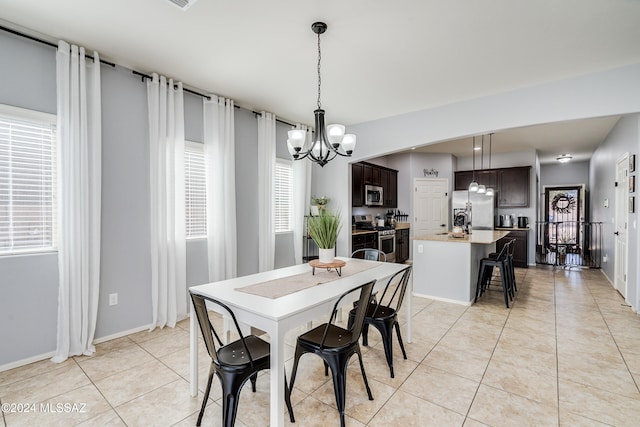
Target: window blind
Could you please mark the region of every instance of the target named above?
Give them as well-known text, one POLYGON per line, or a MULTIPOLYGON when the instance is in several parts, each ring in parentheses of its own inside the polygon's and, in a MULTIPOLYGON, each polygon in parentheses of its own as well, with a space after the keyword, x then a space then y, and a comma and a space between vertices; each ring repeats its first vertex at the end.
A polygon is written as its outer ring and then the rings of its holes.
POLYGON ((56 248, 56 146, 55 127, 52 123, 18 119, 0 114, 0 254, 8 254, 38 250, 51 250, 56 248))
POLYGON ((206 217, 206 191, 204 146, 200 143, 188 142, 185 145, 185 198, 186 238, 202 238, 207 236, 206 217))
POLYGON ((292 212, 293 206, 292 183, 292 166, 290 162, 277 159, 275 169, 274 189, 275 215, 275 232, 285 232, 292 231, 293 217, 292 212))

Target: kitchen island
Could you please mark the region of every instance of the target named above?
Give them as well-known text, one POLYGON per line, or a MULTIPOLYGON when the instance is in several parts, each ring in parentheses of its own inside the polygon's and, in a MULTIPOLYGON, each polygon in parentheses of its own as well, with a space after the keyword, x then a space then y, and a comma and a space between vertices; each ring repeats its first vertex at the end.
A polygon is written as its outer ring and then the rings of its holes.
POLYGON ((475 297, 477 275, 480 260, 495 251, 496 241, 508 235, 509 231, 485 230, 475 230, 470 234, 463 237, 452 237, 447 233, 413 237, 413 295, 420 296, 450 302, 468 305, 472 304, 475 297))

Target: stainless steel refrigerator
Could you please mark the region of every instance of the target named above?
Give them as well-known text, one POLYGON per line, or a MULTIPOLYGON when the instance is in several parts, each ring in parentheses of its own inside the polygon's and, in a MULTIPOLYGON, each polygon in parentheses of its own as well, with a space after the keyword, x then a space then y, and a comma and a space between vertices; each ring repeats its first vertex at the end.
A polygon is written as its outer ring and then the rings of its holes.
POLYGON ((471 230, 475 229, 480 230, 493 230, 495 222, 494 197, 467 191, 454 191, 452 201, 452 215, 455 217, 456 212, 466 209, 467 221, 469 222, 471 230))

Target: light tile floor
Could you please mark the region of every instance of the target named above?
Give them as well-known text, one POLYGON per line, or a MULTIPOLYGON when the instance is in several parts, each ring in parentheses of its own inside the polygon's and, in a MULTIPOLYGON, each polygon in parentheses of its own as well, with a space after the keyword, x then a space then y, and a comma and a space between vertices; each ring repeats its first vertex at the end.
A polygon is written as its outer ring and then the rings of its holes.
MULTIPOLYGON (((541 267, 517 270, 519 291, 511 309, 505 309, 500 292, 491 290, 472 308, 414 297, 413 314, 413 343, 407 344, 408 360, 402 360, 397 343, 394 350, 396 378, 390 379, 378 333, 372 329, 369 348, 363 348, 365 365, 375 400, 368 401, 355 358, 348 369, 347 426, 483 426, 557 426, 640 426, 640 317, 633 313, 598 270, 571 271, 541 267)), ((208 357, 201 344, 199 373, 201 393, 198 398, 190 398, 188 390, 188 319, 174 328, 138 333, 98 345, 94 357, 76 357, 59 364, 44 361, 0 373, 0 399, 3 404, 36 404, 29 413, 4 413, 0 425, 119 426, 195 426, 208 370, 208 357)), ((311 354, 302 359, 292 399, 298 426, 336 426, 338 419, 331 380, 324 376, 321 361, 311 354)), ((258 379, 258 392, 243 389, 236 426, 268 426, 269 417, 268 371, 258 379)), ((202 425, 221 425, 220 391, 215 381, 202 425)), ((291 358, 295 337, 302 329, 288 336, 288 351, 291 358)))

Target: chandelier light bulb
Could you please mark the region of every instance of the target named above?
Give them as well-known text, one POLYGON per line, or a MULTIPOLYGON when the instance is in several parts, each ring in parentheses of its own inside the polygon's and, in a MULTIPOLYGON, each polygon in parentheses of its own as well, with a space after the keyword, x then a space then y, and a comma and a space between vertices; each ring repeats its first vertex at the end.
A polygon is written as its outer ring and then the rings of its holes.
POLYGON ((481 185, 478 186, 477 193, 481 194, 485 194, 487 190, 486 191, 486 186, 481 184, 481 185))
POLYGON ((494 193, 494 189, 492 187, 488 187, 486 190, 486 195, 488 196, 492 196, 496 193, 494 193))
POLYGON ((340 124, 332 124, 327 126, 327 136, 329 141, 334 148, 338 148, 342 142, 345 134, 345 126, 340 124))
POLYGON ((478 183, 476 181, 472 181, 469 187, 468 191, 471 192, 477 192, 479 188, 478 183))
POLYGON ((306 131, 299 129, 294 129, 287 132, 289 138, 288 142, 290 142, 295 151, 298 152, 303 148, 306 140, 306 131))
POLYGON ((342 140, 342 146, 345 151, 347 154, 351 154, 355 148, 356 144, 356 135, 354 134, 345 134, 342 140))

